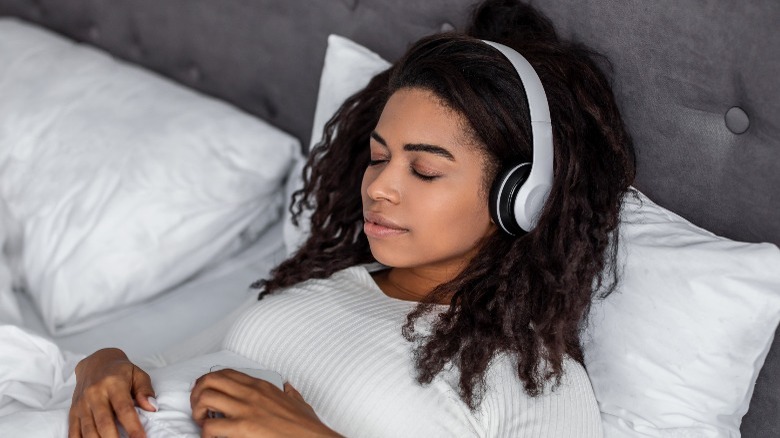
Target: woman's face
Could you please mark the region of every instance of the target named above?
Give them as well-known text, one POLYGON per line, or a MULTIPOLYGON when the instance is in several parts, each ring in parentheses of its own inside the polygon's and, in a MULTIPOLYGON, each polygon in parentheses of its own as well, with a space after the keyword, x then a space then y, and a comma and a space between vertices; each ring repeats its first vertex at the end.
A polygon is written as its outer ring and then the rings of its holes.
POLYGON ((365 229, 373 256, 381 263, 396 268, 432 268, 456 274, 462 270, 476 252, 481 239, 493 231, 483 181, 484 155, 464 128, 466 120, 459 114, 441 105, 439 99, 430 91, 406 88, 395 92, 388 100, 370 140, 370 163, 365 172, 361 186, 365 229))

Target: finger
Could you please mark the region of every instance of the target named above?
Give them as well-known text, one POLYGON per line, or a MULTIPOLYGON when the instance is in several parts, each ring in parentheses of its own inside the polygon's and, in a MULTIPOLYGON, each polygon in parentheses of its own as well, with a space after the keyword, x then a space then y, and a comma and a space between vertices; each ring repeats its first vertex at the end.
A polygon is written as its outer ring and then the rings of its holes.
POLYGON ((157 412, 159 409, 159 403, 155 397, 148 397, 140 395, 136 397, 136 404, 143 409, 147 411, 153 412, 157 412))
POLYGON ((284 392, 289 396, 290 396, 295 399, 304 402, 306 401, 304 399, 298 390, 292 386, 289 382, 285 382, 284 385, 284 392))
POLYGON ((154 396, 149 396, 142 394, 135 394, 134 400, 137 406, 146 411, 151 412, 157 412, 159 406, 157 400, 154 396))
POLYGON ((94 421, 91 415, 87 415, 89 416, 79 417, 81 436, 84 438, 99 438, 94 421))
POLYGON ((233 418, 242 415, 246 409, 245 404, 238 400, 224 393, 211 389, 207 389, 202 392, 198 398, 194 400, 191 406, 192 410, 192 418, 198 425, 202 426, 205 421, 209 420, 209 411, 221 413, 228 418, 233 418))
POLYGON ((201 438, 207 438, 222 437, 235 436, 235 426, 231 420, 223 418, 215 418, 211 419, 207 419, 201 426, 201 438))
POLYGON ((132 400, 128 397, 122 397, 120 398, 112 399, 111 404, 117 420, 124 428, 130 438, 145 438, 146 434, 132 400))
POLYGON ((211 374, 222 377, 227 378, 241 384, 250 385, 256 381, 262 379, 258 379, 247 374, 234 369, 226 368, 220 370, 214 371, 208 374, 211 374))
POLYGON ((78 416, 75 413, 72 408, 69 412, 68 437, 69 438, 81 438, 81 428, 78 416))
POLYGON ((202 378, 208 377, 218 379, 216 383, 220 385, 220 389, 224 392, 231 393, 232 390, 237 392, 230 394, 239 398, 249 392, 257 392, 258 390, 263 393, 267 394, 267 391, 276 392, 281 390, 266 380, 252 376, 240 371, 231 369, 224 369, 202 376, 202 378))
POLYGON ((100 404, 92 408, 92 421, 97 433, 100 437, 111 438, 118 438, 119 436, 115 421, 114 414, 109 405, 107 404, 100 404))
POLYGON ((228 395, 213 389, 208 389, 201 392, 200 396, 191 404, 193 421, 194 420, 199 424, 209 418, 209 411, 221 413, 224 417, 233 417, 239 414, 239 411, 243 411, 239 402, 228 395))
MULTIPOLYGON (((247 392, 240 389, 246 385, 230 377, 226 369, 206 374, 197 379, 190 395, 191 406, 199 399, 204 391, 210 390, 214 390, 235 396, 238 392, 247 392)), ((229 371, 236 373, 233 369, 229 371)))
POLYGON ((150 376, 138 367, 134 367, 132 378, 132 386, 131 390, 136 402, 138 406, 147 411, 153 412, 157 412, 157 406, 148 400, 155 397, 155 392, 152 385, 150 376))

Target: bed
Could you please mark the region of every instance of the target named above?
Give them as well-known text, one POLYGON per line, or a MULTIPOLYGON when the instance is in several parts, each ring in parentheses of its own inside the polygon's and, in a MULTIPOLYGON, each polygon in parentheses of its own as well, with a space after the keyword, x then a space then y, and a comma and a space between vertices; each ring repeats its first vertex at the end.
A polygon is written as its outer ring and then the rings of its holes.
MULTIPOLYGON (((615 92, 638 151, 638 176, 635 186, 649 198, 693 224, 732 241, 780 244, 780 135, 779 34, 780 4, 772 0, 756 0, 735 5, 726 12, 719 2, 550 0, 533 3, 550 17, 563 36, 586 43, 610 58, 615 92)), ((334 0, 317 2, 281 0, 166 1, 134 0, 96 1, 0 0, 0 18, 37 25, 84 45, 97 47, 124 63, 134 64, 187 88, 230 104, 230 110, 265 122, 289 135, 274 137, 283 160, 273 175, 273 191, 285 198, 287 179, 293 180, 301 158, 316 141, 323 117, 321 77, 331 34, 340 35, 374 52, 367 62, 396 59, 413 40, 430 33, 463 28, 472 0, 441 0, 421 2, 395 2, 384 0, 334 0)), ((221 320, 256 293, 246 286, 263 275, 286 255, 284 219, 279 199, 267 201, 276 215, 269 216, 259 226, 255 217, 232 228, 232 239, 203 257, 210 260, 166 280, 167 287, 157 295, 145 296, 81 325, 74 324, 54 334, 36 309, 42 303, 18 294, 23 325, 36 333, 48 333, 65 349, 86 353, 110 344, 127 348, 133 357, 149 357, 169 349, 221 320)), ((774 309, 766 316, 741 315, 741 319, 766 332, 765 347, 750 364, 759 372, 754 391, 751 378, 743 392, 749 403, 732 410, 743 437, 780 436, 780 346, 771 343, 778 320, 774 309)), ((634 427, 635 432, 658 437, 662 432, 634 427)), ((642 419, 615 420, 630 429, 642 419)), ((683 436, 681 430, 670 429, 662 436, 683 436)), ((0 118, 10 118, 8 105, 0 108, 0 118)), ((773 262, 761 270, 780 272, 773 262)), ((744 245, 725 248, 737 255, 744 245)))

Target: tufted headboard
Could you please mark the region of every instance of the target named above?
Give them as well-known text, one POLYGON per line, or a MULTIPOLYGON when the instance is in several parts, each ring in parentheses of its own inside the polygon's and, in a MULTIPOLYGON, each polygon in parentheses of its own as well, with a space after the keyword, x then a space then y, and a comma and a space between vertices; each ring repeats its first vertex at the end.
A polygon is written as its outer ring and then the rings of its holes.
MULTIPOLYGON (((703 0, 681 2, 670 0, 544 0, 535 4, 553 20, 563 36, 584 42, 612 60, 614 87, 638 152, 638 177, 636 186, 660 204, 714 233, 739 240, 780 243, 780 86, 780 31, 780 1, 754 0, 732 5, 703 0)), ((294 134, 307 145, 328 33, 339 33, 367 46, 390 60, 399 56, 411 41, 430 33, 464 26, 472 0, 429 0, 420 2, 384 0, 227 0, 0 0, 0 15, 12 15, 41 24, 70 37, 102 48, 121 58, 140 64, 182 83, 225 100, 294 134)), ((769 354, 742 428, 744 437, 780 436, 780 339, 769 354)))

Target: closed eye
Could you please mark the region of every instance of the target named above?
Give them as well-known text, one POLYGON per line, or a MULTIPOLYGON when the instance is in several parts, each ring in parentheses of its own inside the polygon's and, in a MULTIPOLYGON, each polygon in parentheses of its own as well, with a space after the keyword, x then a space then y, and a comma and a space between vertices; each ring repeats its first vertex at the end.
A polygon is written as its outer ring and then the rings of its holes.
POLYGON ((411 171, 414 176, 424 181, 429 182, 434 180, 440 177, 440 175, 431 175, 423 173, 422 173, 411 167, 411 171))

